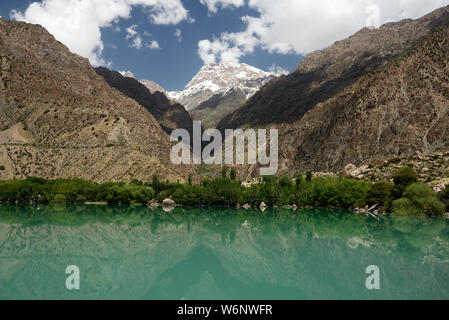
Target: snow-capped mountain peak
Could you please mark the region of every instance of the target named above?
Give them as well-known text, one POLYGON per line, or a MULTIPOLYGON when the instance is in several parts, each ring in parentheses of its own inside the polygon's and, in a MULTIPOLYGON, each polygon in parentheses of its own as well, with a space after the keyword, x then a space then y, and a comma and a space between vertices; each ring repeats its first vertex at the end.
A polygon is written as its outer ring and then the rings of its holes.
POLYGON ((241 89, 248 98, 257 92, 264 83, 280 75, 276 73, 264 71, 243 63, 231 63, 226 62, 218 64, 204 65, 191 81, 187 84, 183 91, 167 92, 169 98, 183 104, 187 110, 192 110, 199 106, 202 102, 206 101, 216 94, 224 94, 229 91, 235 89, 241 89))

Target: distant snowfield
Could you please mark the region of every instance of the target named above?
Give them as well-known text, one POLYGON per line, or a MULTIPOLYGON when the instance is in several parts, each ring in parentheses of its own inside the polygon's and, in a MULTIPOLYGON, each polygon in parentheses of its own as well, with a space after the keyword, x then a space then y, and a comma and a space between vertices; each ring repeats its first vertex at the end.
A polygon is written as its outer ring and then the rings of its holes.
POLYGON ((187 110, 192 110, 208 99, 217 94, 225 94, 229 91, 237 88, 243 91, 248 99, 258 91, 263 84, 284 73, 267 72, 243 63, 233 63, 223 62, 225 63, 204 65, 197 74, 186 86, 183 91, 177 91, 167 92, 167 96, 173 100, 184 105, 187 110))

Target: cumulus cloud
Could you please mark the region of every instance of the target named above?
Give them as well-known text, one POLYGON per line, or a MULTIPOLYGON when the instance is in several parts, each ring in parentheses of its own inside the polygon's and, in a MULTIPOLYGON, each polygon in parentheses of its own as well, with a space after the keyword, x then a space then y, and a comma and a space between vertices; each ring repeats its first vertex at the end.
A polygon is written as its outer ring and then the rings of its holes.
POLYGON ((138 37, 135 37, 131 45, 129 46, 132 48, 137 48, 135 49, 140 50, 142 47, 142 38, 140 36, 136 36, 138 37))
POLYGON ((94 66, 104 65, 105 61, 102 56, 104 45, 101 38, 101 28, 112 27, 112 23, 121 18, 129 18, 133 7, 139 5, 148 10, 149 18, 154 24, 177 24, 184 20, 192 21, 187 10, 183 6, 181 0, 86 0, 44 0, 31 3, 24 12, 13 10, 10 15, 13 19, 41 25, 68 47, 71 51, 88 58, 94 66))
MULTIPOLYGON (((271 53, 278 53, 282 54, 295 53, 299 55, 304 55, 316 50, 325 48, 334 42, 348 37, 364 27, 377 27, 387 22, 400 20, 406 18, 417 18, 438 8, 449 4, 449 0, 338 0, 284 0, 280 1, 264 0, 249 0, 248 6, 258 12, 258 16, 243 16, 242 20, 246 26, 244 31, 235 33, 222 33, 220 37, 209 40, 201 40, 198 44, 198 53, 206 64, 227 60, 234 61, 245 55, 252 53, 257 46, 271 53)), ((222 6, 230 1, 201 0, 212 12, 216 12, 218 3, 222 6)))
MULTIPOLYGON (((132 41, 130 45, 130 47, 139 50, 144 46, 147 48, 152 49, 160 49, 160 46, 158 42, 154 40, 149 43, 144 43, 142 39, 142 37, 137 31, 138 25, 132 25, 126 29, 127 34, 126 39, 128 40, 132 39, 132 41)), ((151 37, 152 35, 146 31, 142 34, 147 37, 151 37)))
POLYGON ((154 40, 152 41, 148 44, 146 44, 146 47, 153 50, 160 49, 160 46, 158 42, 154 40))
POLYGON ((223 8, 232 7, 240 7, 244 5, 245 4, 244 0, 199 0, 202 4, 207 6, 208 10, 213 13, 217 13, 219 5, 223 8))
POLYGON ((138 26, 136 25, 131 25, 130 27, 126 28, 126 30, 127 34, 126 39, 129 39, 137 35, 138 34, 136 30, 138 26))

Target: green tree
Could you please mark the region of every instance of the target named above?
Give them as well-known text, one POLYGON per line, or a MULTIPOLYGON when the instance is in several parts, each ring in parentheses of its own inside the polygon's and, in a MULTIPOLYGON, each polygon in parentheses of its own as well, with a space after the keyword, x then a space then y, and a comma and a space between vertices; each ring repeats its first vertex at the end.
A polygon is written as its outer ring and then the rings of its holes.
POLYGON ((408 187, 413 184, 417 182, 419 177, 418 176, 415 172, 413 168, 409 167, 404 167, 396 172, 393 176, 394 186, 393 193, 392 191, 393 198, 397 199, 401 197, 407 188, 408 187))
POLYGON ((393 185, 389 183, 384 181, 379 181, 381 182, 377 182, 371 186, 366 197, 366 201, 365 201, 367 205, 372 206, 377 204, 383 207, 387 207, 391 204, 391 200, 393 189, 393 185))
POLYGON ((236 169, 234 168, 232 168, 230 174, 230 179, 235 181, 237 176, 236 169))
POLYGON ((306 174, 306 181, 308 182, 312 182, 312 173, 311 171, 307 171, 306 174))
POLYGON ((404 193, 404 197, 393 202, 393 215, 417 215, 436 216, 440 216, 444 214, 444 204, 441 202, 439 200, 436 193, 428 186, 423 184, 415 183, 407 188, 404 193))
POLYGON ((156 193, 159 193, 161 190, 161 184, 157 175, 153 175, 152 179, 152 183, 151 185, 153 189, 154 189, 156 193))
POLYGON ((296 182, 295 180, 296 186, 296 188, 299 189, 303 183, 304 181, 303 175, 300 173, 299 172, 296 176, 296 182))
POLYGON ((228 167, 224 166, 222 168, 222 177, 223 179, 227 178, 227 168, 228 167))

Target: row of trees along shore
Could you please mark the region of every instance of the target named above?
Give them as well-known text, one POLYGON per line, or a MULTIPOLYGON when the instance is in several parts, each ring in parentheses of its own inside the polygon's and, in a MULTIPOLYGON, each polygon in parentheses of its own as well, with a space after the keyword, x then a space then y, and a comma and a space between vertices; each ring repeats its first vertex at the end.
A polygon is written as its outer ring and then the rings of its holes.
POLYGON ((402 215, 415 215, 440 216, 449 210, 449 187, 437 194, 428 186, 419 182, 418 175, 409 167, 401 168, 392 178, 393 183, 381 181, 372 184, 365 181, 338 177, 328 177, 312 178, 312 173, 298 174, 294 180, 287 176, 265 176, 261 183, 245 186, 236 179, 235 169, 231 169, 229 176, 225 166, 219 179, 205 179, 199 184, 193 184, 191 175, 186 184, 171 184, 160 180, 155 175, 151 182, 133 181, 129 183, 93 183, 79 179, 68 179, 48 180, 30 177, 24 180, 0 181, 0 201, 12 203, 69 203, 106 202, 110 204, 148 204, 151 200, 160 202, 169 197, 178 204, 189 206, 232 206, 247 204, 257 206, 263 202, 269 206, 279 206, 296 205, 300 207, 333 207, 346 209, 363 208, 376 205, 379 211, 402 215))

